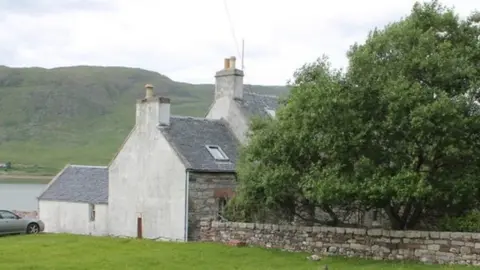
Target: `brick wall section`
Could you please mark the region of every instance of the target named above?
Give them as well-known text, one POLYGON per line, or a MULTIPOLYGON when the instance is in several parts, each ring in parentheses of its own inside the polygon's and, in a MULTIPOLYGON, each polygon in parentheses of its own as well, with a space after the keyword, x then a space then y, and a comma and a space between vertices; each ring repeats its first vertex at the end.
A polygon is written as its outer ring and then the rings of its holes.
POLYGON ((442 264, 447 263, 480 265, 480 233, 438 232, 414 231, 395 231, 379 229, 361 229, 326 227, 313 227, 274 225, 264 224, 221 222, 202 220, 200 240, 204 241, 225 242, 231 240, 239 240, 244 241, 248 244, 270 248, 277 248, 292 251, 304 251, 327 255, 340 255, 389 260, 416 260, 426 263, 437 263, 442 264))
POLYGON ((188 239, 191 240, 198 240, 200 233, 200 219, 217 219, 219 208, 219 197, 232 197, 236 185, 235 174, 231 173, 189 173, 189 217, 188 239))

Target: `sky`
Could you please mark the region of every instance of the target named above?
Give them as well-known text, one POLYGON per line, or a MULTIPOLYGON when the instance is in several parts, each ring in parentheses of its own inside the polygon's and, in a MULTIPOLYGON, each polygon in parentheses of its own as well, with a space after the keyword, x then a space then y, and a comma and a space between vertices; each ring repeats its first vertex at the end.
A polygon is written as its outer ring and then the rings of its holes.
MULTIPOLYGON (((326 0, 177 0, 173 1, 157 0, 0 0, 0 64, 15 67, 35 66, 48 68, 77 65, 122 66, 141 68, 161 73, 177 81, 193 83, 213 83, 215 72, 223 68, 223 58, 237 56, 237 65, 241 67, 242 39, 244 40, 244 58, 245 84, 283 85, 291 78, 295 70, 323 55, 327 55, 335 67, 347 67, 346 52, 354 42, 363 42, 371 29, 383 26, 408 14, 415 0, 326 0)), ((442 0, 443 4, 455 7, 459 15, 466 16, 480 6, 477 0, 442 0)))

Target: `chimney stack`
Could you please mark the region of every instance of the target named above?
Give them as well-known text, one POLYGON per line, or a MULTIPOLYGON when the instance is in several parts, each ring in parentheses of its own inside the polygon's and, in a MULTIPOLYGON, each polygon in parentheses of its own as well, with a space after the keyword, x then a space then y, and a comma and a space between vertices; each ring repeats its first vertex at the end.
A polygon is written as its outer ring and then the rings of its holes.
POLYGON ((145 84, 145 98, 141 99, 137 101, 136 118, 136 125, 149 126, 168 126, 170 123, 170 99, 166 97, 156 96, 153 90, 153 85, 149 84, 145 84))
POLYGON ((154 94, 153 89, 153 85, 149 84, 146 84, 145 86, 146 92, 145 99, 148 99, 153 98, 154 94))
POLYGON ((231 99, 243 99, 243 82, 244 72, 241 70, 236 68, 236 56, 232 56, 224 59, 224 68, 216 73, 215 78, 216 78, 215 89, 215 99, 217 99, 228 96, 231 99))

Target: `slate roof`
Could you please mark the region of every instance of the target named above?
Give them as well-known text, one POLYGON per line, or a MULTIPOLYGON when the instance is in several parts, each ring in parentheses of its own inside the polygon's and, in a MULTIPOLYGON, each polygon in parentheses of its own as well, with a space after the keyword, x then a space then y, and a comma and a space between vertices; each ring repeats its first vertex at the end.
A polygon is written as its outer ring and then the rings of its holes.
POLYGON ((258 116, 262 117, 269 116, 266 110, 266 108, 274 110, 277 110, 278 106, 279 106, 278 101, 278 97, 274 96, 264 95, 246 91, 243 95, 243 100, 234 100, 239 104, 241 109, 249 116, 258 116))
POLYGON ((101 166, 68 165, 57 177, 55 181, 49 185, 45 191, 40 195, 39 200, 61 201, 85 203, 100 204, 108 204, 108 168, 101 166))
POLYGON ((181 157, 187 169, 198 171, 221 172, 234 172, 236 163, 238 148, 240 144, 224 120, 217 120, 201 118, 176 116, 171 116, 169 126, 164 126, 160 127, 161 131, 172 146, 181 157), (205 145, 218 145, 228 157, 230 161, 216 161, 212 156, 205 145))

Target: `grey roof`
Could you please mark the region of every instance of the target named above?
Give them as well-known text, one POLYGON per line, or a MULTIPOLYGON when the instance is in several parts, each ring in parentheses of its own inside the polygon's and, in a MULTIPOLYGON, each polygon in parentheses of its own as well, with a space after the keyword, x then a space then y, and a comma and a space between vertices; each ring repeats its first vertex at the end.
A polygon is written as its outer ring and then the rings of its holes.
POLYGON ((222 172, 234 172, 237 156, 237 150, 240 144, 224 120, 217 120, 201 118, 176 116, 170 117, 170 125, 160 127, 161 131, 172 146, 182 159, 187 169, 199 171, 222 172), (228 157, 230 161, 216 161, 211 155, 206 146, 209 145, 218 145, 228 157))
POLYGON ((246 113, 247 115, 252 116, 258 116, 262 117, 269 116, 266 110, 267 109, 277 110, 278 106, 279 106, 278 101, 278 97, 275 96, 263 95, 251 92, 244 92, 242 100, 235 100, 246 113))
POLYGON ((108 168, 101 166, 68 165, 57 177, 55 181, 49 185, 39 198, 39 200, 63 201, 99 204, 104 204, 108 203, 108 168))

